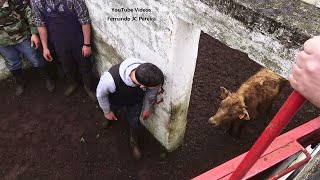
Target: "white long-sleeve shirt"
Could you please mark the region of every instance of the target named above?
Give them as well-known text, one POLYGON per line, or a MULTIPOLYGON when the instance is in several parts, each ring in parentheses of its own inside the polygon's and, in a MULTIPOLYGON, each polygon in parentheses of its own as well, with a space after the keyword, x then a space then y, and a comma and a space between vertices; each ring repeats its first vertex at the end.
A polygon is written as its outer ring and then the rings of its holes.
MULTIPOLYGON (((101 77, 99 83, 97 87, 96 94, 99 104, 104 113, 106 113, 110 111, 110 104, 108 95, 112 93, 116 92, 116 86, 114 80, 112 76, 109 72, 104 72, 104 73, 101 77)), ((130 77, 130 73, 140 65, 144 63, 146 63, 145 62, 137 58, 128 58, 121 63, 119 69, 120 76, 123 82, 128 86, 135 87, 137 86, 132 80, 130 77)), ((155 98, 160 86, 157 88, 147 89, 144 96, 144 110, 150 110, 150 109, 154 103, 155 98)))

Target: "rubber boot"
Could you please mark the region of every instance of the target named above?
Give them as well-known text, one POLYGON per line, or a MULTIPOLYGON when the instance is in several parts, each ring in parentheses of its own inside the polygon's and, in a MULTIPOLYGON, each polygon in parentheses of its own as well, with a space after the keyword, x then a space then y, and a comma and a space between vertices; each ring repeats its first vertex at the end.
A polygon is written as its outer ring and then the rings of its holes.
POLYGON ((73 94, 79 86, 79 83, 74 75, 68 74, 67 73, 66 79, 67 77, 67 82, 69 85, 66 90, 64 94, 66 95, 64 96, 69 96, 73 94))
POLYGON ((132 152, 134 159, 139 160, 141 159, 142 155, 142 153, 138 144, 138 129, 132 129, 131 127, 130 132, 130 145, 132 149, 132 152))
POLYGON ((98 101, 97 100, 95 92, 92 89, 92 78, 90 74, 88 73, 83 75, 82 75, 84 87, 85 91, 89 97, 91 101, 92 100, 94 102, 98 101))
POLYGON ((20 69, 16 69, 18 70, 12 70, 11 72, 14 78, 15 78, 16 84, 16 90, 15 95, 19 97, 21 97, 24 91, 25 81, 22 74, 22 70, 20 69))
POLYGON ((55 84, 51 77, 49 76, 48 72, 45 67, 38 67, 37 69, 41 77, 45 80, 45 84, 47 89, 49 92, 53 92, 55 89, 55 84))

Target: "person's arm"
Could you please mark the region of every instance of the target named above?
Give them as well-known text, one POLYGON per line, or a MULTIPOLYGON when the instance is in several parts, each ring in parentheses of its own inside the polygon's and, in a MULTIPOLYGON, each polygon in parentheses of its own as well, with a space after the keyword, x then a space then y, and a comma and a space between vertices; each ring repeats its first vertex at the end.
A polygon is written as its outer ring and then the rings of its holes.
POLYGON ((151 113, 151 109, 155 103, 157 92, 159 91, 160 87, 159 85, 158 87, 156 87, 151 89, 147 89, 147 90, 144 96, 144 102, 142 115, 142 119, 144 120, 148 119, 151 113))
POLYGON ((81 26, 83 27, 82 28, 84 39, 84 44, 90 44, 91 43, 90 36, 91 31, 90 24, 85 24, 81 26))
POLYGON ((91 54, 91 44, 90 37, 91 29, 90 24, 86 24, 82 25, 83 36, 84 38, 84 44, 82 49, 82 53, 84 57, 89 57, 91 54))
POLYGON ((309 101, 320 109, 320 36, 316 36, 304 42, 304 50, 300 52, 297 57, 296 63, 293 67, 292 71, 288 79, 292 87, 302 95, 309 101))
POLYGON ((84 45, 82 49, 82 53, 84 57, 89 57, 91 54, 91 47, 89 46, 84 46, 86 45, 84 44, 89 45, 91 44, 90 35, 91 31, 90 24, 91 22, 88 10, 84 0, 73 0, 73 4, 75 12, 77 13, 78 19, 78 20, 82 26, 84 41, 83 43, 84 45))
MULTIPOLYGON (((30 3, 32 9, 33 19, 34 20, 33 22, 35 26, 36 26, 40 37, 43 50, 43 54, 44 58, 48 61, 52 61, 53 57, 52 57, 50 52, 48 48, 48 34, 47 29, 44 22, 41 11, 38 6, 40 5, 36 3, 35 0, 31 0, 30 3)), ((40 3, 39 1, 38 3, 40 3)))
POLYGON ((43 49, 48 49, 48 35, 47 28, 44 26, 40 27, 38 27, 38 30, 40 38, 42 43, 43 49))
POLYGON ((100 107, 104 113, 105 117, 109 120, 116 120, 116 118, 113 113, 110 109, 110 104, 108 95, 111 93, 115 92, 116 88, 114 81, 110 73, 109 72, 105 72, 101 77, 96 90, 96 94, 98 102, 100 107))
POLYGON ((35 2, 35 0, 30 0, 30 4, 32 9, 33 21, 33 22, 36 27, 40 27, 41 25, 41 27, 45 26, 45 23, 43 18, 42 15, 41 11, 39 7, 39 4, 36 4, 39 3, 41 2, 36 2, 38 3, 35 2))
POLYGON ((41 42, 43 49, 43 57, 48 61, 52 61, 53 59, 53 58, 48 47, 48 34, 46 26, 41 26, 43 27, 38 27, 38 31, 40 36, 41 42))
POLYGON ((38 32, 36 27, 35 26, 34 19, 31 9, 28 4, 29 3, 24 2, 23 5, 21 5, 23 9, 22 9, 24 12, 24 17, 27 19, 31 34, 37 34, 38 32))
POLYGON ((32 14, 31 8, 30 8, 28 3, 26 2, 24 2, 20 4, 20 10, 22 10, 25 18, 27 19, 29 28, 30 29, 31 37, 30 42, 31 40, 31 46, 33 46, 37 49, 40 45, 40 40, 37 34, 39 34, 38 33, 37 29, 34 24, 34 18, 32 14))

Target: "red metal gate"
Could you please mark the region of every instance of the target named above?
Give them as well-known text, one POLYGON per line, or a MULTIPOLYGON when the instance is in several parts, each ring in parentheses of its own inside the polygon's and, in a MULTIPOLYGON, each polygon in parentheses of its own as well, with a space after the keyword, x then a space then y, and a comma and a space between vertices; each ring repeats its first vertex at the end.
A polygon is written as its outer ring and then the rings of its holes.
POLYGON ((294 91, 289 97, 262 134, 250 150, 250 151, 243 154, 217 167, 194 178, 194 180, 205 180, 226 179, 235 180, 251 178, 265 170, 286 159, 296 153, 300 151, 306 154, 306 158, 302 161, 290 167, 284 171, 279 173, 269 179, 277 179, 296 168, 297 168, 310 160, 310 154, 303 148, 315 139, 320 137, 320 117, 319 117, 284 134, 278 137, 279 134, 303 104, 305 100, 300 94, 294 91))

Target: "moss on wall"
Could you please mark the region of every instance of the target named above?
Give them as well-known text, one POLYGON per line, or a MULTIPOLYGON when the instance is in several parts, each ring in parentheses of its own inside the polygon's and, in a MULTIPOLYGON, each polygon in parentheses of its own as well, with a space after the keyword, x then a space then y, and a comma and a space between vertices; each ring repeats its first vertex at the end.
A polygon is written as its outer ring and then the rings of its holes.
POLYGON ((167 127, 169 136, 168 144, 167 149, 168 151, 172 151, 176 149, 183 141, 184 136, 186 128, 187 118, 187 112, 189 104, 189 101, 186 101, 176 104, 171 103, 170 120, 167 127))
POLYGON ((117 52, 115 48, 114 48, 108 44, 106 42, 99 34, 94 31, 93 32, 93 44, 94 64, 94 69, 96 76, 100 77, 100 76, 103 72, 108 70, 111 66, 119 63, 123 60, 117 52))

